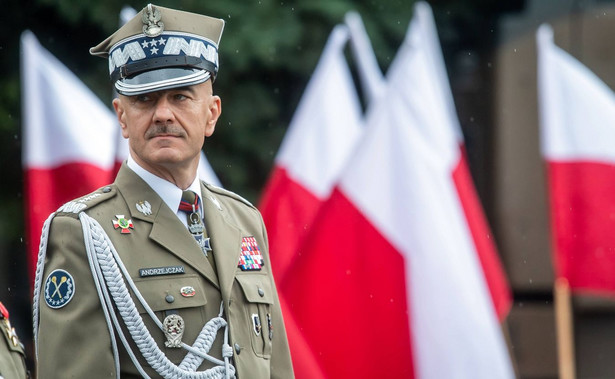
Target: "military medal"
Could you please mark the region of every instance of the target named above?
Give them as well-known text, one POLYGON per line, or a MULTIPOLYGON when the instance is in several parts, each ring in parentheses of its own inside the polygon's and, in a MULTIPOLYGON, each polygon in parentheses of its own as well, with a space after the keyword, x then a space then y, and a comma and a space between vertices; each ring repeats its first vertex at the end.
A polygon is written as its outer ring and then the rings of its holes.
POLYGON ((131 220, 129 219, 124 218, 124 215, 116 215, 117 220, 112 220, 114 228, 116 229, 120 228, 121 234, 126 234, 130 233, 130 229, 134 229, 134 226, 131 220))
POLYGON ((201 249, 204 255, 207 256, 208 252, 212 250, 211 247, 209 238, 205 238, 203 233, 204 231, 204 225, 199 214, 195 210, 189 214, 188 221, 188 228, 190 232, 193 236, 201 249))
POLYGON ((258 314, 253 314, 251 315, 253 326, 253 330, 257 336, 259 336, 261 332, 262 327, 261 325, 260 318, 258 314))
POLYGON ((171 348, 181 348, 181 340, 184 332, 185 326, 183 318, 177 314, 170 314, 164 318, 163 323, 163 332, 168 341, 165 342, 165 346, 171 348))
POLYGON ((262 256, 261 252, 255 237, 252 236, 248 237, 242 237, 241 252, 239 259, 238 266, 242 271, 256 271, 261 270, 262 266, 264 266, 264 260, 262 256))
POLYGON ((273 329, 271 315, 270 313, 267 313, 267 321, 269 333, 269 339, 272 340, 273 336, 273 329))

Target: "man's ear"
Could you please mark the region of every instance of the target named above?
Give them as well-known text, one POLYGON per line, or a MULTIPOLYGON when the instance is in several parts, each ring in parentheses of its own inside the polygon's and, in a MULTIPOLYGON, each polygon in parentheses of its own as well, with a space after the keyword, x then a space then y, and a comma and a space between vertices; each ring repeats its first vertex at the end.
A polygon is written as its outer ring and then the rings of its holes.
POLYGON ((208 137, 212 135, 215 129, 215 126, 221 114, 221 100, 219 96, 213 95, 211 101, 209 105, 209 109, 211 117, 207 123, 205 130, 205 136, 208 137))
POLYGON ((122 130, 122 135, 125 139, 129 137, 127 127, 126 128, 125 111, 122 102, 119 98, 115 98, 112 103, 119 123, 122 130))

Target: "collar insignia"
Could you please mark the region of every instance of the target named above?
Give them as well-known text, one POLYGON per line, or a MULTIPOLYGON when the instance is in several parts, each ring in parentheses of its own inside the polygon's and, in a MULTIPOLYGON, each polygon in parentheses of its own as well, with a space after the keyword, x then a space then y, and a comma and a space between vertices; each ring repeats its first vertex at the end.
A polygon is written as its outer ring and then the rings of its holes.
POLYGON ((143 201, 144 200, 137 202, 136 205, 137 210, 142 213, 146 216, 148 216, 152 214, 152 209, 150 204, 147 200, 143 201))

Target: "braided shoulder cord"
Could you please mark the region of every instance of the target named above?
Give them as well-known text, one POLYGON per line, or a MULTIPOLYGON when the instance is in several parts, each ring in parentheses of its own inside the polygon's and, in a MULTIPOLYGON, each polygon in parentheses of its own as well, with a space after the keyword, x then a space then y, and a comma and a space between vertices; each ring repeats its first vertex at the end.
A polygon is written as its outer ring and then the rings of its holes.
POLYGON ((35 348, 35 356, 38 360, 38 333, 39 311, 39 304, 42 281, 43 270, 47 247, 47 243, 50 223, 55 215, 53 212, 44 223, 41 235, 35 275, 33 298, 33 336, 35 348))
POLYGON ((148 377, 132 352, 120 326, 119 321, 113 311, 112 298, 133 340, 146 361, 157 373, 166 378, 205 378, 209 379, 226 378, 235 378, 235 368, 229 363, 229 359, 232 355, 232 350, 228 344, 228 327, 226 321, 220 316, 211 320, 206 324, 192 347, 182 343, 182 347, 190 351, 179 366, 174 365, 159 348, 144 324, 128 291, 124 278, 126 279, 137 297, 158 326, 162 327, 160 322, 155 316, 136 288, 129 276, 109 238, 98 222, 82 212, 80 218, 83 226, 86 248, 99 293, 102 292, 101 305, 106 308, 105 315, 108 324, 114 323, 116 331, 130 355, 132 361, 143 376, 148 377), (223 353, 224 362, 207 355, 218 329, 225 326, 223 353), (196 372, 196 368, 202 363, 203 359, 207 359, 219 365, 206 371, 196 372))

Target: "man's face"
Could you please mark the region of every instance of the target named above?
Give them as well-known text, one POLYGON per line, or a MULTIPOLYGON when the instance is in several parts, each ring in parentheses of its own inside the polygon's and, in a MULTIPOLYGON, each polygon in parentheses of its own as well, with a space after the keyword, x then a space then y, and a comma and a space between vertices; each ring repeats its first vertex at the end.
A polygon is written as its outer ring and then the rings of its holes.
POLYGON ((209 137, 214 131, 216 122, 221 112, 221 102, 219 97, 212 94, 211 81, 202 84, 174 89, 160 91, 134 96, 122 96, 112 101, 121 125, 123 138, 129 138, 129 148, 134 159, 143 167, 149 171, 154 173, 176 169, 197 168, 200 153, 205 137, 209 137))

